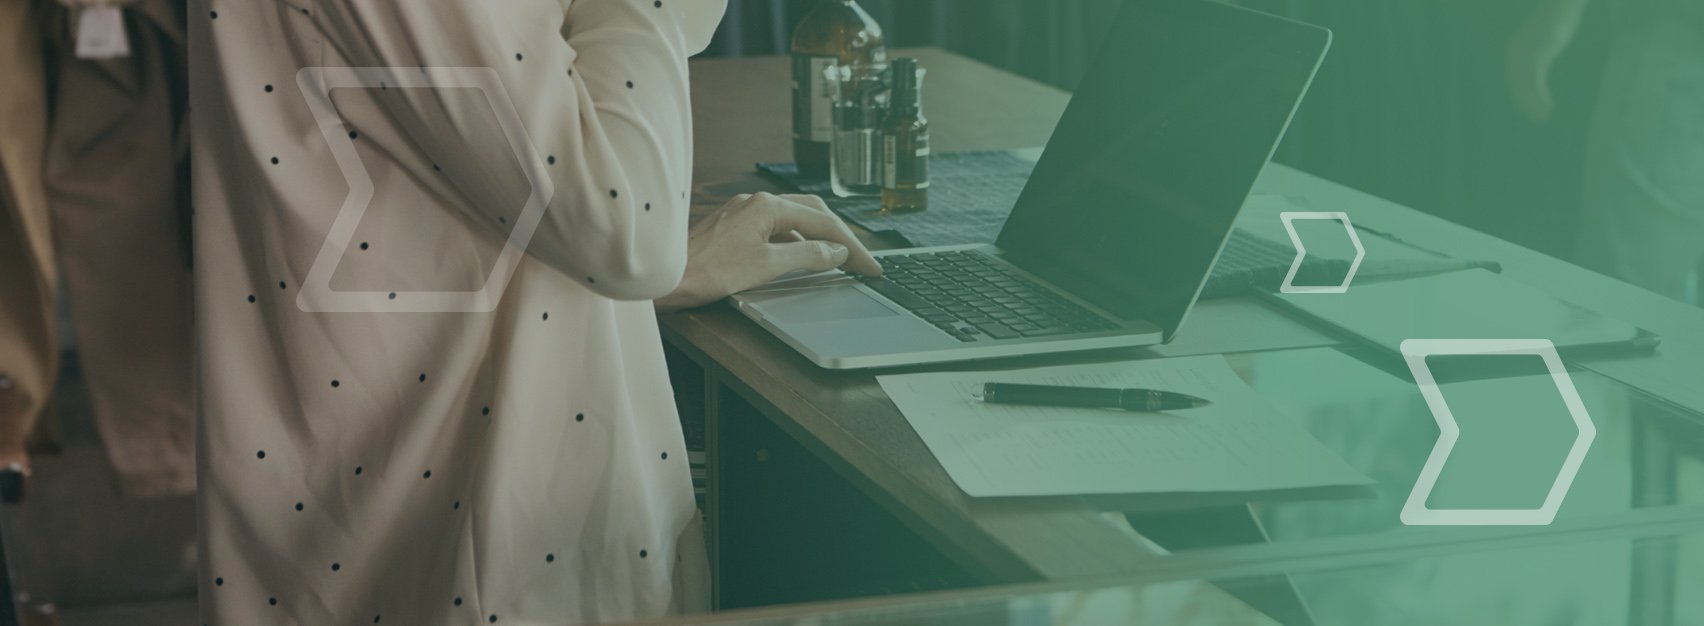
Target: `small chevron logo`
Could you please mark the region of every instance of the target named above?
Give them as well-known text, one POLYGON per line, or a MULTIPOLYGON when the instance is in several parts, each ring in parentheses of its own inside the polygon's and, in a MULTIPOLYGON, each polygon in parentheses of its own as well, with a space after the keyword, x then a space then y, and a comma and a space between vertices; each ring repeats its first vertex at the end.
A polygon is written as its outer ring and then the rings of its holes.
POLYGON ((1346 212, 1289 211, 1280 213, 1281 220, 1297 252, 1296 256, 1280 286, 1280 292, 1287 294, 1328 293, 1339 294, 1347 292, 1365 256, 1365 250, 1346 212), (1298 286, 1293 284, 1307 254, 1306 248, 1294 225, 1295 220, 1336 220, 1343 225, 1356 253, 1341 284, 1334 286, 1298 286))

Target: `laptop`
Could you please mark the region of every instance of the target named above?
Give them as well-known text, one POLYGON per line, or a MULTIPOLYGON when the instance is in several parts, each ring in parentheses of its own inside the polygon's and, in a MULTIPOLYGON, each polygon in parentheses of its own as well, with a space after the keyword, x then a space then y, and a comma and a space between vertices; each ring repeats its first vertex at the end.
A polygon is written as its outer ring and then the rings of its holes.
POLYGON ((737 309, 822 368, 871 368, 1161 344, 1174 338, 1199 295, 1255 181, 1276 148, 1329 46, 1331 35, 1326 29, 1210 0, 1128 0, 1111 26, 1109 39, 1080 84, 995 243, 893 250, 877 253, 885 276, 875 278, 833 273, 782 280, 732 297, 737 309))

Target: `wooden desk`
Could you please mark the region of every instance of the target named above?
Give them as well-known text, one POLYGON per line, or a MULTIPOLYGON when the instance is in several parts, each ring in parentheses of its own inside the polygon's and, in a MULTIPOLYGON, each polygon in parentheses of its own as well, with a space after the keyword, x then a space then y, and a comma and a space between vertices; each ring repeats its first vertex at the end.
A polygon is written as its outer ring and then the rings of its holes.
MULTIPOLYGON (((703 369, 712 477, 710 507, 712 544, 725 537, 715 483, 727 472, 724 416, 730 399, 748 405, 828 465, 838 475, 982 583, 1051 580, 1133 571, 1157 549, 1096 506, 1062 500, 1039 502, 976 501, 960 492, 870 374, 820 370, 727 306, 717 305, 661 318, 667 344, 703 369)), ((695 125, 695 212, 713 210, 730 195, 758 190, 784 191, 754 172, 756 161, 791 160, 788 65, 784 57, 695 61, 692 66, 695 125)), ((941 151, 1024 148, 1045 144, 1069 97, 1064 92, 941 50, 912 51, 930 71, 925 107, 932 124, 932 139, 941 151)), ((683 412, 700 403, 683 401, 683 412)))
MULTIPOLYGON (((788 544, 783 536, 750 537, 751 530, 724 523, 732 510, 749 506, 754 495, 750 484, 739 495, 722 492, 717 485, 734 477, 775 482, 773 498, 808 499, 813 484, 787 492, 788 470, 754 470, 754 464, 776 463, 778 439, 798 448, 837 482, 915 536, 915 542, 894 539, 896 550, 932 550, 964 574, 942 585, 1065 579, 1139 571, 1161 551, 1115 516, 1105 502, 1065 498, 1038 500, 973 500, 960 492, 869 373, 821 371, 725 305, 662 317, 663 334, 676 362, 697 370, 687 380, 677 374, 676 387, 702 385, 702 396, 682 400, 683 414, 701 410, 707 420, 712 484, 709 508, 713 563, 726 575, 726 556, 768 543, 804 550, 823 542, 788 544)), ((1462 257, 1500 260, 1509 276, 1662 334, 1667 348, 1659 356, 1607 364, 1611 376, 1661 385, 1676 372, 1704 372, 1704 318, 1694 309, 1496 239, 1274 163, 1263 175, 1256 190, 1308 196, 1319 210, 1348 210, 1358 223, 1401 234, 1408 242, 1462 257)), ((693 88, 696 128, 695 211, 709 211, 735 193, 781 189, 754 173, 754 162, 790 159, 788 78, 785 58, 694 61, 693 88)), ((1044 144, 1068 99, 1067 94, 943 51, 915 51, 930 72, 926 103, 937 147, 943 151, 1022 148, 1044 144)), ((853 541, 864 519, 849 509, 828 509, 825 525, 844 514, 860 521, 823 530, 853 541)), ((1699 389, 1668 383, 1676 404, 1704 407, 1699 389)), ((1245 221, 1278 223, 1276 215, 1244 215, 1245 221)), ((760 601, 743 592, 730 606, 760 601)), ((1077 357, 1057 357, 1027 363, 1065 362, 1077 357)))

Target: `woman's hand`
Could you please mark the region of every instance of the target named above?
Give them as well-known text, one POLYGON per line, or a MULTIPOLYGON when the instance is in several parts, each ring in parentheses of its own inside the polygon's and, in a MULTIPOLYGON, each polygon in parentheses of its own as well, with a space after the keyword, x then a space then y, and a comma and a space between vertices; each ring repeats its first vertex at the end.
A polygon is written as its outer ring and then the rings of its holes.
POLYGON ((1505 74, 1510 96, 1515 107, 1522 116, 1533 122, 1544 122, 1549 118, 1554 108, 1550 77, 1553 66, 1574 38, 1588 0, 1541 0, 1541 6, 1518 27, 1505 52, 1505 74))
POLYGON ((736 196, 715 213, 698 222, 689 232, 688 255, 684 276, 674 292, 655 302, 658 310, 668 312, 708 304, 732 294, 764 284, 793 271, 824 271, 840 268, 874 277, 881 274, 880 266, 846 225, 816 196, 760 194, 736 196))

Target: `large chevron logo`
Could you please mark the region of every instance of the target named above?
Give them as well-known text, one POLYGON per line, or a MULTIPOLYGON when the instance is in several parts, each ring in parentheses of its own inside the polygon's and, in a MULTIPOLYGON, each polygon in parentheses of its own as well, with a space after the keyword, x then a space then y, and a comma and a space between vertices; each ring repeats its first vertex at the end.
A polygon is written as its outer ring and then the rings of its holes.
POLYGON ((1548 525, 1553 521, 1596 435, 1596 430, 1553 343, 1544 339, 1410 339, 1401 343, 1401 352, 1440 430, 1440 435, 1401 513, 1402 523, 1409 525, 1548 525), (1536 509, 1430 509, 1427 504, 1452 449, 1460 436, 1460 429, 1426 361, 1430 356, 1493 356, 1498 355, 1531 355, 1542 359, 1578 431, 1577 435, 1542 505, 1536 509))
POLYGON ((300 69, 296 78, 310 111, 350 189, 306 277, 297 298, 297 305, 303 312, 489 312, 495 309, 543 216, 554 189, 545 164, 530 141, 516 109, 494 69, 477 67, 312 67, 300 69), (485 283, 476 291, 365 292, 332 290, 330 283, 374 194, 374 185, 331 99, 332 89, 359 89, 414 88, 473 88, 482 92, 532 189, 485 283))

